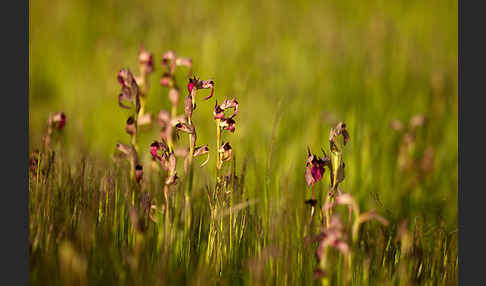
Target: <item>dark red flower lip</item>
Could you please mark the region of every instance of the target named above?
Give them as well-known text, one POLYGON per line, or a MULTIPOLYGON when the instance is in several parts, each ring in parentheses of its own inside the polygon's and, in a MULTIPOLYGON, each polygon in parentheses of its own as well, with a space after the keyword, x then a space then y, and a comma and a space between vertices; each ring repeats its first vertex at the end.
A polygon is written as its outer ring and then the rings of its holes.
POLYGON ((59 122, 58 129, 62 129, 65 125, 66 121, 66 118, 63 112, 61 115, 61 121, 59 122))
POLYGON ((133 116, 130 116, 127 120, 125 129, 128 134, 132 135, 136 132, 135 121, 133 116))
POLYGON ((66 117, 64 113, 62 112, 59 114, 60 118, 57 128, 59 129, 59 130, 64 128, 64 127, 66 123, 66 117))
POLYGON ((214 119, 223 119, 224 117, 224 111, 218 104, 217 99, 216 101, 213 113, 214 117, 214 119))
POLYGON ((306 166, 305 178, 308 185, 309 186, 313 185, 316 182, 322 179, 323 176, 325 171, 325 166, 329 167, 330 163, 330 159, 324 153, 324 157, 322 158, 317 157, 319 156, 314 155, 311 153, 309 147, 308 150, 308 154, 306 166))
POLYGON ((226 130, 230 131, 230 132, 234 133, 235 129, 235 124, 236 122, 230 117, 231 118, 222 119, 224 120, 220 123, 223 125, 223 129, 226 130))
POLYGON ((161 78, 160 83, 161 85, 166 87, 170 87, 172 80, 172 76, 168 73, 164 73, 161 78))
POLYGON ((193 89, 195 86, 196 85, 192 82, 189 82, 188 85, 188 89, 189 93, 191 93, 193 89))
POLYGON ((191 94, 194 87, 196 87, 197 82, 198 84, 198 79, 195 77, 191 78, 189 80, 188 86, 188 90, 189 94, 191 94))
POLYGON ((48 118, 48 124, 53 128, 60 130, 64 128, 66 123, 66 115, 61 111, 62 112, 57 112, 57 113, 53 115, 48 118))
POLYGON ((153 159, 159 159, 157 160, 162 161, 162 158, 158 155, 157 151, 161 148, 160 143, 156 141, 154 141, 150 146, 150 154, 152 155, 153 159))

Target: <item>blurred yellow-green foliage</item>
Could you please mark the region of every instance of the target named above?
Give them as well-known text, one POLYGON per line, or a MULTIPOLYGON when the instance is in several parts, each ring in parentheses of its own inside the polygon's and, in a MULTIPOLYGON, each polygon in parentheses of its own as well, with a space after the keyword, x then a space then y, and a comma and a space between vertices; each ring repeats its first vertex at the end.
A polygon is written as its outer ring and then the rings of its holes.
MULTIPOLYGON (((304 177, 308 146, 317 155, 329 147, 329 129, 338 121, 345 121, 351 138, 344 151, 345 181, 339 186, 354 197, 363 211, 373 209, 391 222, 387 228, 377 224, 361 228, 360 240, 350 246, 353 253, 352 285, 381 285, 386 282, 403 285, 448 285, 457 282, 457 238, 458 128, 458 4, 456 0, 397 1, 220 1, 35 0, 30 2, 29 59, 29 94, 30 150, 42 149, 42 139, 49 113, 65 111, 68 121, 61 137, 55 139, 57 154, 43 161, 29 181, 29 261, 32 284, 81 284, 152 285, 198 284, 221 285, 310 285, 314 280, 316 244, 307 243, 320 225, 317 208, 314 229, 307 223, 310 210, 303 202, 312 195, 304 177), (110 161, 117 142, 129 143, 130 138, 124 131, 128 112, 118 106, 119 85, 116 78, 119 69, 127 67, 138 75, 137 55, 140 45, 155 54, 155 65, 146 110, 153 113, 170 108, 167 89, 160 86, 162 53, 170 49, 193 60, 193 73, 203 79, 214 79, 215 97, 205 102, 199 94, 193 118, 197 131, 197 145, 209 144, 211 159, 204 168, 195 168, 193 190, 187 193, 185 172, 171 195, 172 208, 156 223, 149 221, 146 234, 134 233, 134 210, 142 193, 130 185, 124 169, 110 161), (223 137, 233 145, 240 185, 230 193, 233 200, 221 213, 232 213, 233 207, 242 209, 222 219, 209 212, 207 191, 214 186, 216 133, 212 113, 215 101, 235 97, 239 102, 236 131, 223 137), (399 119, 405 128, 416 115, 424 116, 425 124, 409 137, 391 127, 399 119)), ((155 198, 155 206, 162 210, 165 201, 159 175, 149 167, 149 144, 160 136, 156 126, 152 130, 140 132, 138 140, 144 173, 144 191, 155 198)), ((343 279, 342 256, 332 255, 330 284, 343 279)), ((315 188, 318 204, 322 204, 329 181, 328 170, 315 188)), ((179 113, 183 111, 183 98, 187 95, 186 74, 183 69, 176 74, 182 91, 179 113)))
MULTIPOLYGON (((130 140, 124 129, 127 112, 117 106, 119 88, 115 75, 121 68, 128 67, 138 74, 136 58, 140 43, 155 55, 156 70, 152 77, 147 109, 154 113, 170 107, 166 89, 159 85, 162 53, 169 49, 193 60, 195 74, 203 79, 213 79, 216 84, 215 97, 220 101, 227 97, 236 97, 240 103, 237 130, 230 138, 239 159, 249 159, 248 181, 258 193, 263 172, 274 176, 268 187, 280 195, 287 191, 298 193, 297 198, 307 196, 303 176, 307 145, 315 152, 328 145, 328 134, 333 118, 346 121, 351 134, 350 147, 346 150, 347 174, 346 189, 360 198, 371 198, 370 194, 379 193, 381 202, 388 207, 400 206, 423 213, 430 211, 442 215, 446 214, 451 225, 457 221, 457 70, 458 56, 457 1, 224 1, 129 1, 123 0, 89 1, 30 1, 29 86, 30 149, 38 148, 49 112, 64 111, 68 118, 64 144, 71 153, 82 152, 108 160, 113 153, 116 142, 130 140), (415 114, 426 115, 427 123, 417 137, 421 149, 431 146, 434 150, 433 173, 418 185, 407 185, 407 174, 397 168, 398 147, 401 136, 389 127, 392 119, 399 119, 406 123, 415 114), (284 182, 296 189, 284 190, 284 182)), ((214 99, 207 102, 199 101, 194 115, 200 144, 215 145, 212 111, 214 99)), ((144 134, 140 146, 148 146, 158 135, 155 129, 144 134)), ((184 75, 182 71, 178 76, 185 87, 184 75)))

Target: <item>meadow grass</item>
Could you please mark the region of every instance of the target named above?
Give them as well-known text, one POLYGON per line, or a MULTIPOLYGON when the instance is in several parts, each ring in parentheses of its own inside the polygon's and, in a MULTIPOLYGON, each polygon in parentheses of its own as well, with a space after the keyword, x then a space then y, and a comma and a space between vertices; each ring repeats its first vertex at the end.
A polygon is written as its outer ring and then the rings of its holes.
MULTIPOLYGON (((312 196, 304 178, 308 146, 314 151, 329 147, 329 129, 339 121, 345 121, 351 138, 344 151, 346 176, 340 187, 355 198, 361 211, 374 210, 389 221, 388 227, 372 221, 361 225, 358 242, 349 244, 352 260, 350 285, 457 285, 457 185, 458 181, 457 104, 457 5, 456 1, 361 1, 311 2, 249 1, 232 4, 215 0, 207 2, 177 3, 118 1, 36 1, 30 3, 30 47, 29 114, 30 150, 42 149, 48 114, 63 110, 68 118, 62 134, 52 138, 52 152, 40 157, 38 169, 29 176, 30 284, 160 285, 193 284, 309 285, 322 283, 315 279, 317 243, 311 240, 319 231, 318 213, 309 227, 310 208, 303 202, 312 196), (159 139, 159 128, 146 129, 137 137, 144 174, 142 187, 131 180, 129 162, 112 160, 117 141, 130 141, 123 129, 129 113, 118 107, 116 74, 124 66, 136 71, 139 44, 154 53, 156 61, 145 110, 156 114, 162 109, 170 110, 167 88, 160 86, 162 52, 170 49, 193 60, 193 74, 216 81, 214 99, 198 101, 194 116, 198 142, 209 144, 211 158, 206 167, 198 168, 201 159, 195 159, 191 192, 188 177, 183 176, 172 192, 169 217, 163 216, 165 172, 151 169, 150 142, 159 139), (232 143, 237 178, 231 192, 216 192, 214 102, 236 96, 240 106, 235 133, 224 137, 232 143), (406 128, 414 115, 424 115, 425 123, 416 129, 412 145, 404 145, 406 130, 396 131, 391 125, 398 118, 406 128), (143 210, 149 196, 159 208, 153 213, 156 223, 143 210)), ((343 254, 330 250, 329 285, 345 284, 343 254)), ((320 207, 324 203, 330 181, 327 173, 314 189, 320 207)), ((177 73, 182 99, 187 95, 185 70, 177 73)), ((335 210, 346 223, 349 210, 340 206, 335 210)), ((179 101, 179 113, 183 114, 183 100, 179 101)), ((180 144, 188 144, 184 135, 180 144)))

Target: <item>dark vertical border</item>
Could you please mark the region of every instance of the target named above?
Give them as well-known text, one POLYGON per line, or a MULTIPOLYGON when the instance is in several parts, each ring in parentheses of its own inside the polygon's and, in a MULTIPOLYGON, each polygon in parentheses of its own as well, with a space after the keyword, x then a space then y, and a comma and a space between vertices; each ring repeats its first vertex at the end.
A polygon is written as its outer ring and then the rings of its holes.
POLYGON ((463 50, 462 48, 464 35, 463 30, 463 2, 459 0, 458 7, 458 122, 458 168, 459 172, 458 177, 458 248, 458 280, 459 284, 464 283, 463 279, 464 273, 463 264, 463 249, 461 245, 463 241, 463 213, 462 209, 463 201, 462 194, 463 196, 462 179, 462 154, 461 149, 463 146, 462 141, 463 137, 462 130, 463 104, 463 84, 462 80, 463 70, 462 56, 463 50))
POLYGON ((21 173, 24 179, 23 182, 25 192, 21 192, 21 199, 23 203, 23 207, 20 215, 23 219, 20 224, 22 228, 21 232, 21 236, 19 239, 20 243, 25 243, 21 247, 21 253, 20 257, 24 258, 20 264, 21 270, 25 275, 18 280, 23 284, 28 285, 30 280, 29 277, 29 251, 30 247, 29 230, 29 194, 28 185, 29 175, 28 171, 29 161, 29 122, 30 118, 29 113, 29 88, 30 86, 29 81, 30 77, 29 64, 29 54, 30 49, 29 45, 30 19, 30 11, 29 13, 30 4, 29 0, 18 1, 24 4, 22 5, 23 15, 23 45, 24 49, 19 49, 25 55, 23 64, 24 70, 24 96, 22 100, 20 100, 23 108, 24 130, 23 136, 25 136, 24 143, 22 150, 27 156, 24 167, 21 173))
MULTIPOLYGON (((3 51, 2 80, 2 141, 2 189, 0 213, 3 221, 1 240, 3 265, 0 269, 3 285, 28 285, 29 262, 28 255, 28 172, 28 120, 29 32, 29 0, 5 2, 2 11, 2 47, 3 51), (14 14, 6 4, 16 5, 14 14)), ((459 188, 458 193, 459 209, 459 285, 481 285, 484 270, 482 260, 485 238, 483 234, 484 227, 485 193, 483 178, 486 178, 481 153, 486 147, 483 137, 485 117, 484 104, 478 100, 486 97, 483 86, 486 76, 484 72, 486 47, 484 43, 484 9, 473 7, 473 1, 459 1, 459 73, 459 188), (464 264, 467 256, 468 265, 464 264)))
POLYGON ((458 194, 459 226, 459 285, 484 285, 484 258, 486 237, 483 233, 486 225, 485 221, 486 199, 484 156, 486 145, 484 138, 486 117, 484 99, 486 95, 484 86, 486 82, 486 75, 484 71, 486 67, 486 46, 484 42, 485 11, 478 4, 482 2, 462 0, 459 3, 459 102, 459 190, 458 194))
POLYGON ((463 84, 462 80, 463 70, 462 56, 463 50, 462 48, 464 35, 463 30, 463 2, 459 0, 458 7, 458 110, 458 168, 459 172, 458 177, 458 227, 459 234, 458 239, 458 280, 459 284, 464 283, 463 278, 464 276, 463 249, 461 245, 463 234, 463 218, 464 220, 462 209, 463 201, 462 197, 463 193, 462 182, 462 155, 461 149, 463 146, 462 142, 463 136, 462 132, 463 130, 461 125, 463 114, 463 84))
POLYGON ((1 102, 0 106, 1 134, 1 172, 2 178, 0 186, 0 196, 1 246, 0 250, 2 263, 0 269, 1 285, 28 285, 29 279, 29 265, 28 182, 28 104, 29 48, 28 44, 29 16, 29 0, 4 2, 2 6, 0 20, 2 32, 1 44, 2 54, 1 76, 0 83, 2 87, 0 92, 1 102))

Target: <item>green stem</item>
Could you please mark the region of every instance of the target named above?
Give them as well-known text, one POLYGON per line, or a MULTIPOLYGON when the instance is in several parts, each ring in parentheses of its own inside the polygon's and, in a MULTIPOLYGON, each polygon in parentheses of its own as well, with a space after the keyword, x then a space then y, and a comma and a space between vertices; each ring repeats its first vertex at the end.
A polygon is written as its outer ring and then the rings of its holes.
POLYGON ((326 211, 326 225, 327 229, 329 227, 331 222, 332 212, 333 207, 332 206, 334 199, 333 195, 332 191, 333 193, 332 187, 328 192, 326 198, 326 205, 330 206, 326 211))
POLYGON ((144 97, 140 96, 140 110, 138 114, 138 118, 142 117, 144 115, 145 107, 145 101, 144 97))
MULTIPOLYGON (((171 108, 171 118, 175 118, 177 115, 177 107, 174 103, 171 108)), ((190 118, 189 121, 190 123, 190 118)))
POLYGON ((221 167, 220 160, 220 156, 219 151, 221 143, 221 132, 220 123, 220 119, 216 119, 217 132, 216 135, 217 139, 216 152, 216 164, 218 176, 219 176, 219 171, 221 167))
POLYGON ((172 127, 168 127, 171 128, 169 136, 167 136, 168 146, 170 154, 172 152, 173 152, 174 149, 173 144, 174 146, 173 142, 173 138, 172 140, 173 136, 172 127))

